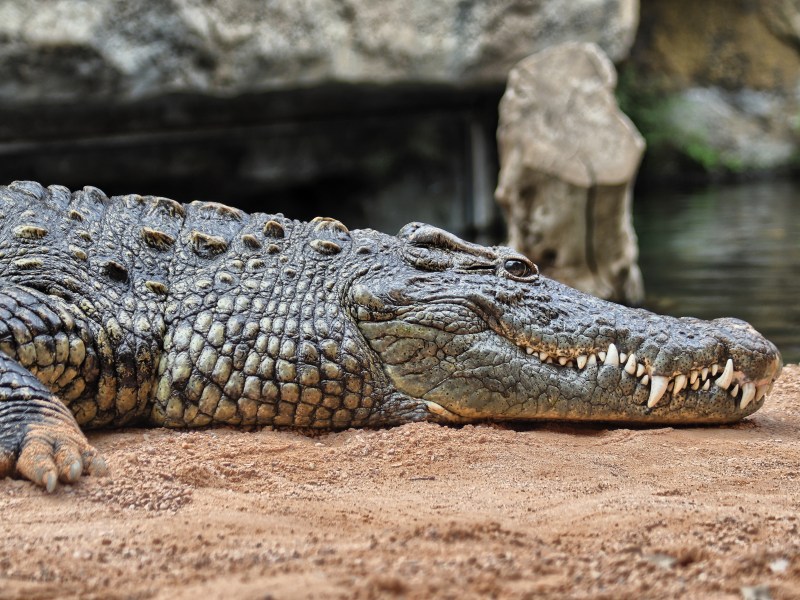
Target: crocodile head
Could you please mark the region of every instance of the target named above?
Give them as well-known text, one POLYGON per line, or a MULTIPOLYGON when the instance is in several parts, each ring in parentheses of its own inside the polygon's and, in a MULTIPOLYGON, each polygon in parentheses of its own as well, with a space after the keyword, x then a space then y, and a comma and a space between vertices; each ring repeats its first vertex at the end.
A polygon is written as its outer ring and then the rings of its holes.
POLYGON ((662 316, 597 299, 539 275, 535 264, 510 248, 477 246, 432 226, 412 222, 401 230, 395 245, 384 250, 402 258, 381 269, 371 269, 355 280, 349 292, 352 314, 396 391, 423 402, 441 420, 454 422, 544 419, 666 423, 719 423, 737 421, 759 409, 780 371, 782 363, 777 348, 746 323, 736 319, 703 320, 662 316))

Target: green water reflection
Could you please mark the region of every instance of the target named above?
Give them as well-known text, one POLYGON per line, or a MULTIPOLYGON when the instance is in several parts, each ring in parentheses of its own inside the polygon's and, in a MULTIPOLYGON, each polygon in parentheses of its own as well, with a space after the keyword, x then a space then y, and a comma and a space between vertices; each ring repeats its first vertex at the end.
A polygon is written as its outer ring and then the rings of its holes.
POLYGON ((640 246, 640 264, 645 280, 648 307, 662 313, 710 318, 732 316, 747 320, 779 346, 785 362, 800 362, 800 182, 778 181, 721 186, 686 192, 648 190, 637 192, 634 208, 634 218, 640 246))

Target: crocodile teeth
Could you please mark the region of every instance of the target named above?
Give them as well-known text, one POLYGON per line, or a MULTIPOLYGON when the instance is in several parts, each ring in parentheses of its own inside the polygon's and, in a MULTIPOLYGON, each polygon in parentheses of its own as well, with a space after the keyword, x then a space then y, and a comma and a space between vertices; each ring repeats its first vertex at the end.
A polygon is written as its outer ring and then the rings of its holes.
POLYGON ((673 392, 673 395, 677 395, 686 385, 687 381, 686 375, 681 374, 677 376, 676 375, 675 380, 673 392))
POLYGON ((701 380, 697 379, 691 384, 691 388, 693 391, 697 391, 700 387, 700 381, 701 380))
POLYGON ((736 397, 738 394, 740 389, 738 384, 736 384, 731 392, 730 392, 733 397, 736 397))
POLYGON ((669 377, 653 375, 652 378, 650 393, 647 404, 648 408, 652 408, 656 406, 666 392, 670 380, 669 377))
POLYGON ((604 365, 618 367, 620 363, 619 362, 619 353, 614 343, 609 345, 604 361, 604 365))
MULTIPOLYGON (((647 372, 647 367, 643 364, 638 363, 635 353, 628 354, 619 352, 616 345, 611 343, 606 351, 601 351, 595 354, 582 355, 572 358, 564 356, 556 356, 544 351, 537 351, 527 346, 522 346, 527 355, 536 355, 542 363, 557 364, 568 367, 576 367, 581 370, 589 366, 600 364, 622 368, 630 375, 641 379, 647 372)), ((677 375, 674 381, 670 379, 668 391, 674 390, 674 395, 686 388, 699 389, 694 384, 702 378, 704 382, 709 372, 709 367, 701 370, 691 371, 686 375, 677 375)), ((727 378, 728 366, 716 383, 722 388, 727 378)), ((720 369, 719 365, 714 365, 711 370, 716 371, 720 369)))
POLYGON ((716 376, 718 372, 719 368, 720 367, 716 364, 713 364, 711 368, 711 374, 712 376, 716 376))
POLYGON ((756 402, 760 401, 763 397, 767 394, 769 385, 765 384, 764 385, 758 386, 755 397, 756 402))
POLYGON ((708 391, 710 388, 710 379, 707 379, 703 385, 702 388, 703 391, 708 391))
POLYGON ((643 386, 647 386, 648 385, 650 380, 649 375, 645 374, 641 379, 640 382, 643 386))
POLYGON ((755 384, 751 382, 743 383, 742 390, 742 397, 740 403, 740 408, 742 409, 746 408, 755 396, 756 392, 755 384))
MULTIPOLYGON (((722 374, 715 382, 717 386, 723 389, 728 389, 732 381, 734 369, 732 359, 728 359, 724 370, 722 374)), ((713 367, 712 372, 713 374, 713 367)))

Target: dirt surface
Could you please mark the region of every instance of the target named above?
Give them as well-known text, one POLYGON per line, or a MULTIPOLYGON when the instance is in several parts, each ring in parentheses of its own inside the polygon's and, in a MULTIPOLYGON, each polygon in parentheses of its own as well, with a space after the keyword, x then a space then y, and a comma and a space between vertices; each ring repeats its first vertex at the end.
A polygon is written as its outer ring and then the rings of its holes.
POLYGON ((134 430, 93 434, 90 439, 108 459, 112 473, 48 495, 24 481, 0 480, 0 598, 433 598, 613 598, 638 597, 737 598, 800 598, 800 366, 787 367, 765 408, 743 424, 714 428, 611 429, 547 424, 530 427, 470 426, 459 429, 416 423, 388 430, 352 430, 309 438, 289 431, 240 432, 224 429, 202 431, 134 430))

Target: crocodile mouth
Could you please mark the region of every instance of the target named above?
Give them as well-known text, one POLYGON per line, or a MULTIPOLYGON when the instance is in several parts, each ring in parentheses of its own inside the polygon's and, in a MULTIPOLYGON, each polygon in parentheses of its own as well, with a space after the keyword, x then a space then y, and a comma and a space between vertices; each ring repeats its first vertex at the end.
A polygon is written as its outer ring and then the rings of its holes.
POLYGON ((732 357, 720 363, 714 363, 692 369, 687 372, 676 372, 669 375, 663 374, 656 374, 647 360, 640 361, 634 352, 628 353, 619 351, 616 345, 612 343, 605 350, 594 353, 576 354, 556 354, 524 344, 516 346, 530 359, 537 360, 542 364, 580 371, 585 371, 593 367, 608 366, 620 369, 630 377, 636 378, 638 386, 649 389, 647 404, 647 408, 655 408, 669 395, 676 397, 681 393, 700 392, 711 392, 713 385, 728 393, 737 404, 740 410, 744 410, 753 402, 757 403, 770 393, 780 371, 781 361, 777 356, 765 371, 764 377, 754 379, 743 371, 737 369, 732 357))

